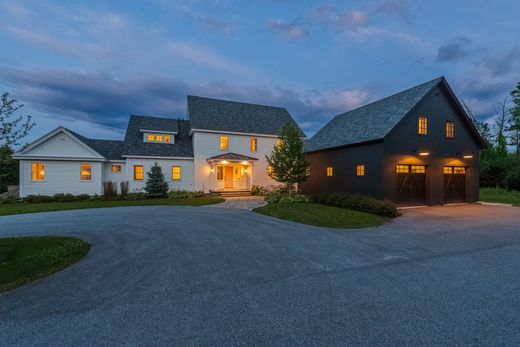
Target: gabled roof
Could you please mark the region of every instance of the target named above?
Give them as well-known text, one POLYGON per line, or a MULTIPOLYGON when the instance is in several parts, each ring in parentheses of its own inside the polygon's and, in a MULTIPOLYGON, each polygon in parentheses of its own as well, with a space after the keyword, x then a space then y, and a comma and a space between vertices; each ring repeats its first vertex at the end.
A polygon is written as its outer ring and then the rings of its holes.
POLYGON ((66 129, 68 131, 88 146, 107 159, 112 160, 117 160, 122 159, 122 156, 124 148, 124 142, 116 140, 107 140, 93 139, 87 138, 77 133, 70 130, 66 129))
POLYGON ((442 82, 447 84, 443 77, 441 77, 427 82, 353 110, 337 115, 310 139, 305 144, 305 150, 309 152, 373 141, 382 140, 390 130, 392 130, 432 89, 442 82))
POLYGON ((238 160, 240 161, 245 160, 243 161, 259 160, 256 158, 247 156, 230 152, 208 158, 206 159, 208 160, 238 160))
POLYGON ((140 116, 134 115, 130 117, 124 141, 123 155, 128 156, 146 156, 169 157, 193 157, 193 150, 192 141, 190 135, 190 122, 186 120, 167 118, 140 116), (140 130, 153 130, 169 132, 176 132, 173 144, 155 143, 148 143, 143 141, 143 132, 140 130))
POLYGON ((187 113, 190 120, 192 129, 229 132, 274 135, 278 135, 287 122, 292 122, 300 131, 303 137, 304 134, 286 109, 282 107, 277 107, 222 100, 189 95, 187 105, 187 113))

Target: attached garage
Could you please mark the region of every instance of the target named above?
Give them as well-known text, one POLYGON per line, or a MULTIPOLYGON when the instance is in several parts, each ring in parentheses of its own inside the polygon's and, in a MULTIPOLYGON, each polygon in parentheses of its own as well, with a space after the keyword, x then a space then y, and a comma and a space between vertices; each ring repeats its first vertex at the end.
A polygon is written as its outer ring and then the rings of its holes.
POLYGON ((398 164, 396 167, 397 184, 398 192, 398 199, 397 203, 400 205, 424 205, 426 202, 426 166, 422 165, 410 165, 398 164))
POLYGON ((466 168, 462 166, 444 166, 443 173, 444 171, 444 203, 451 203, 466 202, 466 168))

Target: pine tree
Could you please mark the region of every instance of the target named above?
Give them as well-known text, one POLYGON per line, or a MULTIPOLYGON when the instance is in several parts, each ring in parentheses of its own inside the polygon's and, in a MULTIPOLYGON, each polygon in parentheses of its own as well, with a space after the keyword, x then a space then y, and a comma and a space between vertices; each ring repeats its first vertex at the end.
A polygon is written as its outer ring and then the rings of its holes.
POLYGON ((509 131, 510 135, 509 137, 510 141, 509 145, 515 146, 515 151, 517 156, 520 156, 520 81, 515 88, 511 93, 513 104, 511 111, 507 130, 509 131))
POLYGON ((283 128, 279 135, 280 140, 271 153, 266 158, 270 168, 270 176, 277 181, 286 185, 289 190, 293 190, 295 184, 304 182, 307 177, 309 164, 305 156, 303 149, 303 143, 302 134, 295 124, 288 122, 283 128))
POLYGON ((148 197, 153 198, 161 198, 166 197, 169 189, 168 183, 165 180, 164 173, 163 175, 162 169, 156 162, 147 174, 147 178, 146 185, 144 189, 148 197))

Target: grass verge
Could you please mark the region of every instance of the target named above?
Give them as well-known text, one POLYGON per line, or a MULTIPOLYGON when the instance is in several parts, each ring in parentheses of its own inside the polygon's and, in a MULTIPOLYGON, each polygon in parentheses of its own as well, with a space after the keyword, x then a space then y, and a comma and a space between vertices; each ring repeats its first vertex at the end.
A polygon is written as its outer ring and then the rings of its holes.
POLYGON ((376 226, 381 225, 385 222, 384 218, 379 216, 362 212, 353 211, 331 206, 314 203, 274 203, 254 209, 255 212, 266 215, 296 222, 320 227, 341 228, 359 228, 376 226))
POLYGON ((68 237, 54 237, 46 236, 44 237, 17 237, 0 239, 0 293, 20 286, 59 271, 75 263, 87 254, 90 249, 90 244, 80 239, 68 237))
POLYGON ((80 209, 99 208, 133 206, 164 205, 177 205, 198 206, 216 204, 224 201, 224 199, 219 197, 201 197, 203 198, 179 199, 156 199, 134 200, 117 200, 113 201, 99 200, 91 200, 72 202, 29 203, 24 203, 20 202, 0 204, 0 216, 4 215, 8 215, 43 212, 80 209))
POLYGON ((480 188, 480 200, 484 202, 503 203, 508 204, 512 204, 518 206, 520 205, 520 191, 509 191, 505 189, 489 188, 480 188))

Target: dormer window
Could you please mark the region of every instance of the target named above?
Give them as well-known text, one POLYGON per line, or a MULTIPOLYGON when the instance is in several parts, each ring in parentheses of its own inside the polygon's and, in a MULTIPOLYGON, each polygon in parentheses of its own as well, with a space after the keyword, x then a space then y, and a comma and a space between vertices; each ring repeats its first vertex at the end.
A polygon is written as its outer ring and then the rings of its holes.
POLYGON ((170 133, 164 132, 164 133, 152 131, 141 130, 144 134, 143 140, 144 142, 153 143, 160 143, 173 144, 174 142, 174 133, 170 133))

